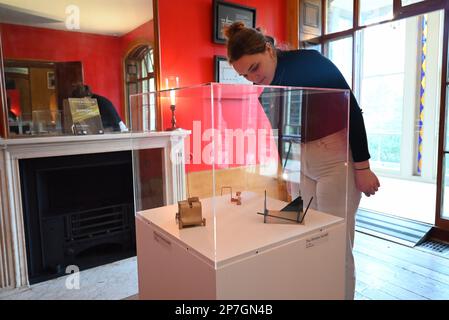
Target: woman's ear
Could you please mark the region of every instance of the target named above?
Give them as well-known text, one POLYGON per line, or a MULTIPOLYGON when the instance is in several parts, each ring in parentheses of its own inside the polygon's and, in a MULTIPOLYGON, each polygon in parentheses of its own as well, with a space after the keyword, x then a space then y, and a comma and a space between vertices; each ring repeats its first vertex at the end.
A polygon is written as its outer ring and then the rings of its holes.
POLYGON ((275 58, 275 54, 276 54, 274 49, 272 45, 267 42, 266 45, 266 49, 268 52, 271 58, 275 58))

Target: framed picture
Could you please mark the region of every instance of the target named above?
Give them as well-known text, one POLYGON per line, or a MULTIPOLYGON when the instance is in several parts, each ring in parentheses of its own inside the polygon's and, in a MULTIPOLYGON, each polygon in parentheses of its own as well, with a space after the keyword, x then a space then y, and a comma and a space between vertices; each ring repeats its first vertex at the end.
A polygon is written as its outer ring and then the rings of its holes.
POLYGON ((300 3, 300 10, 301 14, 300 17, 300 41, 305 41, 317 37, 321 36, 321 0, 305 0, 300 3))
POLYGON ((214 67, 215 73, 215 82, 221 83, 234 84, 253 84, 244 77, 239 75, 234 69, 228 62, 224 56, 214 56, 215 69, 214 67))
POLYGON ((224 36, 224 27, 233 23, 237 21, 242 21, 246 27, 250 27, 255 28, 256 24, 256 9, 249 7, 227 2, 220 0, 214 0, 213 5, 213 42, 218 43, 224 44, 226 42, 226 38, 224 36))
POLYGON ((47 73, 47 88, 50 89, 55 89, 55 73, 52 71, 48 72, 47 73))

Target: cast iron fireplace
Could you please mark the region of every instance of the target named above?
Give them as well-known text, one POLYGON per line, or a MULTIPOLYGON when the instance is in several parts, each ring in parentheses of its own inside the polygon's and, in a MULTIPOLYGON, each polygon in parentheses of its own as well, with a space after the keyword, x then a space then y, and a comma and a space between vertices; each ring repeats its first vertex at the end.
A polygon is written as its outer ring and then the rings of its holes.
POLYGON ((66 274, 66 266, 75 265, 81 270, 93 267, 134 256, 136 256, 133 189, 132 153, 128 151, 106 153, 27 159, 19 160, 28 265, 29 282, 33 284, 66 274))

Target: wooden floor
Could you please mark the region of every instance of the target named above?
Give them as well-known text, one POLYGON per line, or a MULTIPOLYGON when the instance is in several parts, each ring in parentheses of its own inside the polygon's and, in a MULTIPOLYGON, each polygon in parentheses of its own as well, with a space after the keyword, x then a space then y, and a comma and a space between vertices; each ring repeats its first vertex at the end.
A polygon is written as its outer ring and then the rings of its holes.
POLYGON ((356 268, 356 300, 449 300, 449 259, 438 255, 415 248, 408 247, 358 232, 356 232, 355 239, 354 253, 356 268))

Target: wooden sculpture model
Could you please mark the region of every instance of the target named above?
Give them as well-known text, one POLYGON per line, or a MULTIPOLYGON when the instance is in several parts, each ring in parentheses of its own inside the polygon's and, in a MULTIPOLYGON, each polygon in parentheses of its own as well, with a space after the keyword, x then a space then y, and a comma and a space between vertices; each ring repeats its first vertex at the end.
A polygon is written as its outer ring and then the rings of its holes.
POLYGON ((242 203, 241 196, 241 192, 239 191, 236 192, 236 198, 233 197, 232 187, 226 186, 225 186, 221 188, 221 195, 223 195, 223 189, 230 189, 230 193, 231 199, 230 198, 231 203, 236 203, 237 205, 241 205, 242 203))
POLYGON ((178 222, 179 229, 189 226, 197 226, 206 225, 206 219, 202 217, 202 207, 198 197, 191 197, 186 200, 178 202, 178 212, 176 215, 176 219, 178 222))

